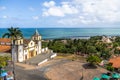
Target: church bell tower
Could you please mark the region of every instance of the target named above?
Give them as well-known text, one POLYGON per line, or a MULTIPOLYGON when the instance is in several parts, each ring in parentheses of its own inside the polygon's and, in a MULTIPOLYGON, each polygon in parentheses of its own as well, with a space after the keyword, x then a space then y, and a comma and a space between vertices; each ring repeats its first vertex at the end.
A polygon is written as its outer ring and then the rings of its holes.
POLYGON ((14 60, 14 62, 22 62, 24 59, 23 46, 23 40, 20 36, 19 38, 17 38, 13 40, 12 41, 12 60, 14 60))
POLYGON ((38 31, 37 28, 36 30, 33 36, 32 35, 32 40, 35 41, 36 45, 37 48, 35 49, 37 50, 36 53, 36 54, 40 54, 41 52, 41 44, 42 46, 41 40, 41 36, 38 31))

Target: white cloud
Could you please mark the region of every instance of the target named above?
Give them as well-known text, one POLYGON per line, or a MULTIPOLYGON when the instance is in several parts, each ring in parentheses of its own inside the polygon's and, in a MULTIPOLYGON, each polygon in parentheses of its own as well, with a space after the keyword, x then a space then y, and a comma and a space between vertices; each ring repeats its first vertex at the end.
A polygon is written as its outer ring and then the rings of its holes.
POLYGON ((38 20, 39 18, 39 16, 33 16, 33 18, 32 16, 33 20, 38 20))
POLYGON ((78 13, 78 10, 74 7, 68 4, 63 4, 61 8, 61 11, 65 12, 63 13, 66 14, 74 14, 78 13))
POLYGON ((43 6, 47 7, 51 7, 55 6, 55 2, 53 1, 49 1, 51 2, 45 2, 44 1, 43 6))
POLYGON ((75 0, 74 3, 75 4, 80 6, 78 7, 82 7, 82 14, 84 14, 82 15, 87 14, 86 18, 89 17, 98 17, 101 21, 102 22, 113 22, 120 21, 120 17, 117 15, 120 15, 120 0, 75 0))
POLYGON ((43 12, 43 16, 59 16, 61 17, 66 16, 64 14, 59 7, 52 7, 47 10, 48 11, 43 12))
POLYGON ((46 2, 44 4, 44 8, 43 15, 46 16, 58 16, 63 18, 61 19, 59 19, 58 22, 59 24, 68 25, 73 25, 90 24, 101 24, 99 23, 104 24, 108 24, 106 23, 114 24, 120 22, 120 0, 67 0, 67 2, 60 2, 60 4, 58 4, 54 1, 46 2))
POLYGON ((44 16, 57 16, 62 17, 67 15, 68 14, 77 14, 78 12, 78 11, 74 6, 70 5, 66 2, 65 4, 65 2, 63 3, 62 1, 61 6, 57 6, 54 4, 57 4, 53 1, 49 1, 51 2, 46 2, 42 4, 47 8, 45 10, 44 8, 43 15, 44 16))
POLYGON ((4 6, 0 6, 0 10, 5 10, 7 8, 4 6))
POLYGON ((86 19, 85 17, 81 16, 73 18, 62 19, 58 20, 58 23, 61 24, 68 26, 68 25, 72 26, 76 26, 82 24, 87 24, 87 25, 95 23, 99 23, 99 20, 95 17, 91 19, 86 19))
POLYGON ((8 16, 4 15, 3 17, 4 19, 8 18, 8 16))

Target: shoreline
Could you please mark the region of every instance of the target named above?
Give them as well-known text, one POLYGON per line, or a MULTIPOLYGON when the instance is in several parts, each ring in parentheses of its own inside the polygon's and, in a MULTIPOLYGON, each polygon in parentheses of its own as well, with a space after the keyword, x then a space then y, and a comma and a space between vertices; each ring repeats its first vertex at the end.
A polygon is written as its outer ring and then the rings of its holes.
MULTIPOLYGON (((96 37, 94 36, 65 36, 67 37, 54 38, 46 38, 42 40, 51 40, 58 39, 62 40, 67 39, 74 39, 72 40, 77 39, 90 39, 92 37, 96 37)), ((110 38, 111 37, 119 37, 120 35, 95 35, 98 36, 106 36, 110 38)))

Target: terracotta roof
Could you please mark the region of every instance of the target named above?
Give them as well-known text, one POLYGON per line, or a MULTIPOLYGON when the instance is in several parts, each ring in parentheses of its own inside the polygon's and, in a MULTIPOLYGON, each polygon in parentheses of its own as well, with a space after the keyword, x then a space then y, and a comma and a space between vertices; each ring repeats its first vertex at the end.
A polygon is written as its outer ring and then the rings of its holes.
POLYGON ((9 38, 0 38, 0 42, 11 43, 11 39, 9 38))
POLYGON ((11 50, 11 46, 4 45, 0 45, 0 52, 10 52, 11 50))
POLYGON ((112 63, 112 67, 119 68, 120 68, 120 57, 115 57, 117 58, 113 58, 108 61, 111 63, 112 63))

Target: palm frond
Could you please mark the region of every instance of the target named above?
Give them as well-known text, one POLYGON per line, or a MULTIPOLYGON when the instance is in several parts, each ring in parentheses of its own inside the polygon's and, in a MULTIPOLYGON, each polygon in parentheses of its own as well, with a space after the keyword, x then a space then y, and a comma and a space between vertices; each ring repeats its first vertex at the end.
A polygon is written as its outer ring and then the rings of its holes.
POLYGON ((6 34, 3 34, 2 38, 5 38, 7 36, 9 39, 10 35, 9 33, 4 33, 6 34))
POLYGON ((7 36, 8 38, 11 37, 11 39, 15 39, 19 37, 22 37, 23 39, 23 35, 20 29, 19 28, 15 28, 11 27, 12 28, 8 28, 8 33, 6 33, 2 36, 4 37, 7 36))

